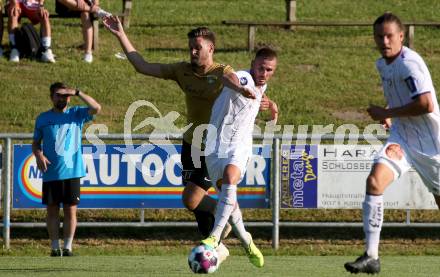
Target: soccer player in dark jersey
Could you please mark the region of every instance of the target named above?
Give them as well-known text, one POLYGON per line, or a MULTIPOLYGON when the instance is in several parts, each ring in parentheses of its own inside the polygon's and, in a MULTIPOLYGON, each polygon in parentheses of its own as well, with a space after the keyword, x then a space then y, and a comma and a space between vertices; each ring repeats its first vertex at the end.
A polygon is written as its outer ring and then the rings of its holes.
MULTIPOLYGON (((128 59, 138 72, 153 77, 175 81, 185 94, 187 113, 187 121, 193 125, 184 133, 183 137, 181 158, 183 167, 182 174, 184 188, 182 196, 183 205, 194 213, 200 232, 204 237, 208 236, 213 227, 216 202, 213 198, 209 197, 207 191, 211 186, 205 163, 203 152, 199 143, 193 143, 193 133, 198 126, 209 123, 211 109, 216 99, 220 94, 223 88, 223 77, 229 74, 233 74, 233 70, 230 66, 217 63, 213 61, 213 57, 215 46, 215 34, 205 26, 192 30, 188 33, 190 57, 190 62, 185 61, 169 64, 151 63, 146 61, 136 50, 128 39, 118 18, 113 16, 104 18, 103 22, 106 28, 112 32, 118 39, 128 59), (199 160, 199 165, 193 163, 199 160)), ((217 249, 221 260, 228 256, 227 249, 221 244, 224 249, 217 249)), ((261 106, 262 109, 268 109, 270 101, 266 97, 261 106)), ((243 87, 241 92, 248 97, 254 93, 243 87)), ((203 139, 195 137, 199 142, 203 139)))

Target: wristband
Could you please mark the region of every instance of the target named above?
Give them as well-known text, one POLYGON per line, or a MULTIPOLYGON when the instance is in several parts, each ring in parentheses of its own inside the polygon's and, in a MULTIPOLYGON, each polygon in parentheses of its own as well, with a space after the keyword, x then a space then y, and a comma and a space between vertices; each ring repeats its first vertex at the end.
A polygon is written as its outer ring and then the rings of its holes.
POLYGON ((80 91, 81 90, 77 89, 75 91, 75 96, 79 96, 80 91))

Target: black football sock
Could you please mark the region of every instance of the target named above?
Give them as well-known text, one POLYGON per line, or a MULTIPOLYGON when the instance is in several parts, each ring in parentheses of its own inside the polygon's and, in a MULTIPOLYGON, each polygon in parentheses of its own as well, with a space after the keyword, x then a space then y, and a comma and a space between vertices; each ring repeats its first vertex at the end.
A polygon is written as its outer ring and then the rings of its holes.
POLYGON ((214 226, 215 216, 211 213, 206 211, 202 211, 195 209, 193 212, 195 216, 198 226, 199 231, 202 235, 204 239, 205 238, 209 236, 214 226))

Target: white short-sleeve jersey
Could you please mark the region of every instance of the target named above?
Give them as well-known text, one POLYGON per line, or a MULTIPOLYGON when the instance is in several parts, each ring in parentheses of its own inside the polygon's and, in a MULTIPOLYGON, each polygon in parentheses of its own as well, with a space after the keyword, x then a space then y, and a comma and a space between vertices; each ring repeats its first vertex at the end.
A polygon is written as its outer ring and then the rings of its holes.
MULTIPOLYGON (((252 137, 255 119, 258 113, 261 99, 267 85, 265 85, 259 89, 254 89, 257 92, 256 99, 252 99, 246 98, 239 93, 227 87, 223 89, 220 95, 216 100, 212 109, 210 120, 210 127, 206 139, 206 148, 205 152, 209 155, 215 155, 219 158, 227 158, 236 155, 237 151, 243 154, 245 153, 252 154, 252 137)), ((239 80, 241 85, 246 87, 255 88, 255 84, 251 75, 248 71, 237 71, 235 73, 239 80)))
POLYGON ((397 58, 391 63, 387 65, 383 57, 375 63, 380 74, 385 97, 390 108, 400 107, 410 103, 421 94, 430 93, 435 110, 431 113, 418 116, 402 117, 397 117, 393 118, 391 131, 394 135, 398 135, 406 144, 414 150, 431 156, 440 154, 440 114, 435 91, 432 81, 430 73, 423 59, 414 51, 404 46, 401 52, 397 58))

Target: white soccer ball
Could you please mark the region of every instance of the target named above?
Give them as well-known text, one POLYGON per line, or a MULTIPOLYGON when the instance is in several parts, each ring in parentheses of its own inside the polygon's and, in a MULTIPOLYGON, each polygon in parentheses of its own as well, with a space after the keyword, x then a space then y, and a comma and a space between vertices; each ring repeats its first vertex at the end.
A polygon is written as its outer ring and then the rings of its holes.
POLYGON ((188 263, 191 270, 195 273, 201 273, 206 274, 215 272, 218 268, 218 256, 217 252, 214 248, 202 244, 197 246, 192 249, 188 257, 188 263))

